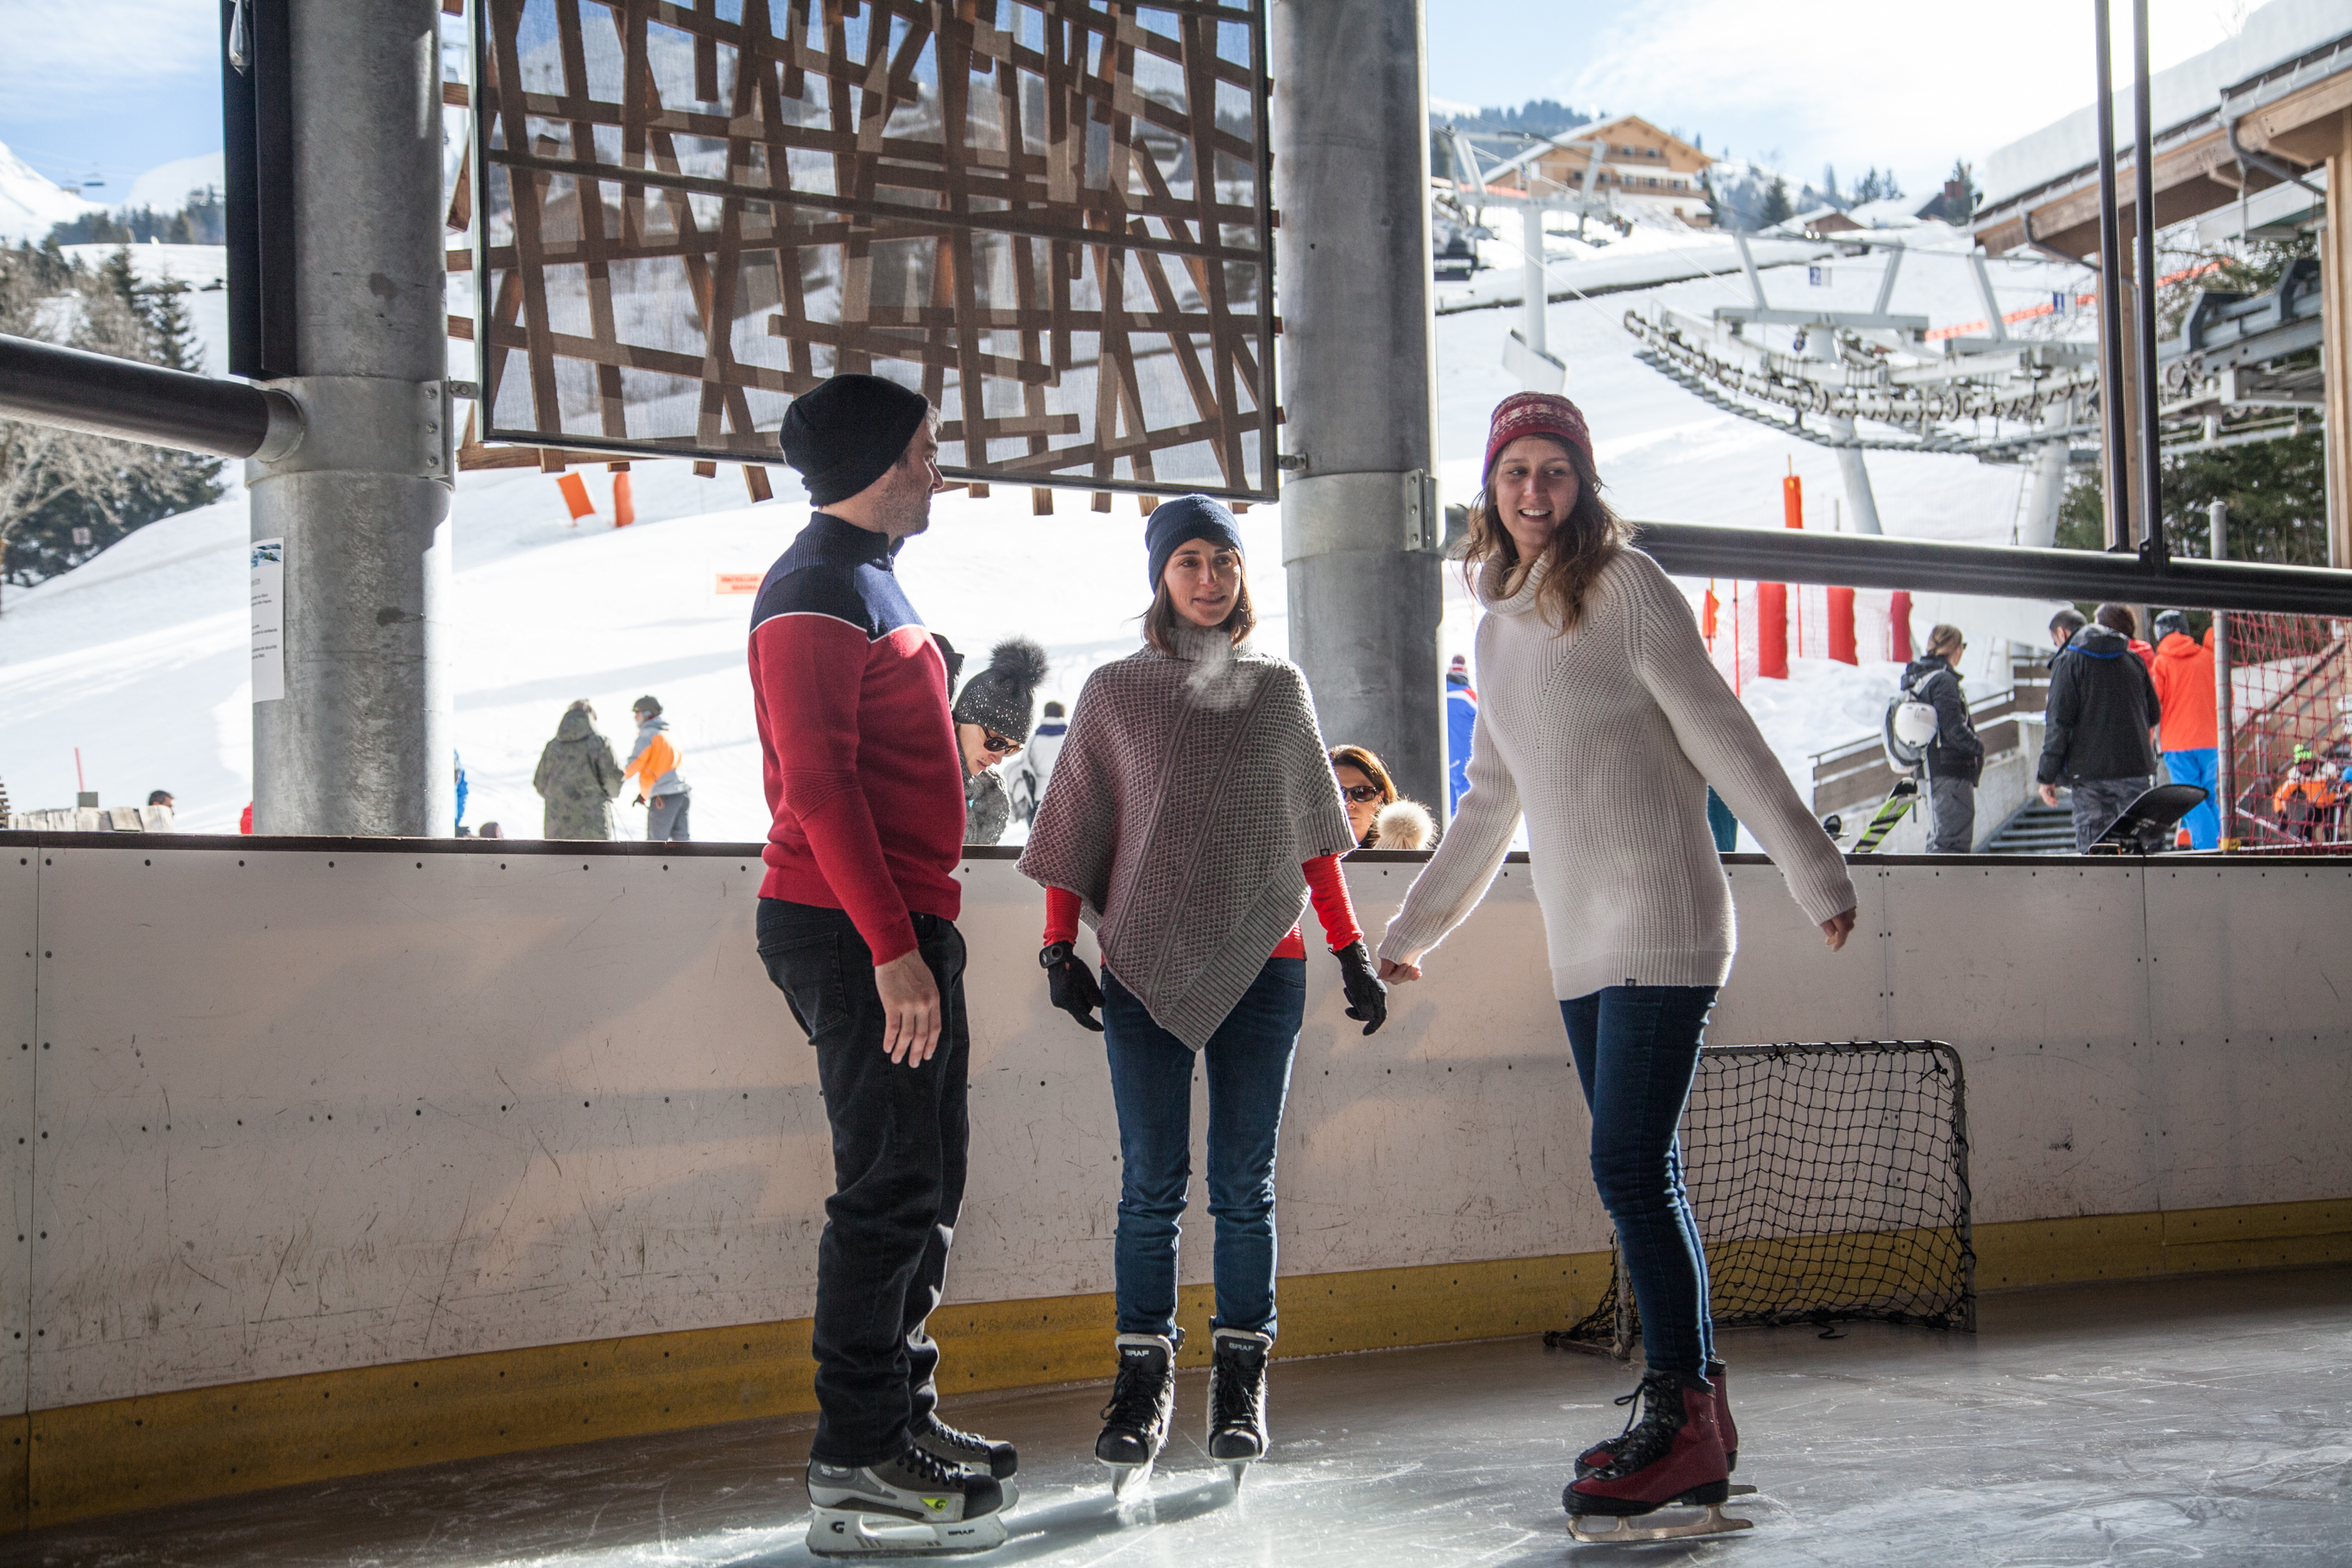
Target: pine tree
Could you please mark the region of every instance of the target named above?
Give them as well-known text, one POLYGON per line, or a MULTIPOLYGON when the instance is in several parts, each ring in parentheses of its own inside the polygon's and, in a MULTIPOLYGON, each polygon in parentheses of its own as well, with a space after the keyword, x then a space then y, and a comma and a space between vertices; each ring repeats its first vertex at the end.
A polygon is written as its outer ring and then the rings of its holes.
MULTIPOLYGON (((28 585, 71 567, 146 522, 218 500, 217 458, 23 424, 0 423, 0 556, 7 581, 28 585)), ((26 245, 0 255, 0 331, 64 341, 90 352, 199 371, 201 357, 183 299, 184 284, 142 285, 127 249, 120 248, 96 269, 68 262, 53 239, 37 251, 26 245)))
POLYGON ((1769 227, 1786 220, 1792 215, 1790 195, 1785 178, 1776 174, 1765 192, 1758 216, 1759 226, 1769 227))

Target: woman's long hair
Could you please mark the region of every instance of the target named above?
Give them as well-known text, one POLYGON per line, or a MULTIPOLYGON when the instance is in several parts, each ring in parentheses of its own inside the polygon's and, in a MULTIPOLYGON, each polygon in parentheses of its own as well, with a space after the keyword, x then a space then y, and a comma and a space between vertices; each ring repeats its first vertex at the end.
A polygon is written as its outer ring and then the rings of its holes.
MULTIPOLYGON (((1591 458, 1579 445, 1555 440, 1567 454, 1578 482, 1578 496, 1568 518, 1555 530, 1538 558, 1545 571, 1537 594, 1538 606, 1558 632, 1565 632, 1579 623, 1587 593, 1603 568, 1632 541, 1633 531, 1600 496, 1600 483, 1591 458)), ((1463 553, 1465 580, 1474 589, 1490 562, 1501 562, 1508 580, 1535 563, 1522 563, 1517 546, 1500 518, 1490 478, 1488 486, 1475 498, 1469 511, 1469 533, 1463 553)))

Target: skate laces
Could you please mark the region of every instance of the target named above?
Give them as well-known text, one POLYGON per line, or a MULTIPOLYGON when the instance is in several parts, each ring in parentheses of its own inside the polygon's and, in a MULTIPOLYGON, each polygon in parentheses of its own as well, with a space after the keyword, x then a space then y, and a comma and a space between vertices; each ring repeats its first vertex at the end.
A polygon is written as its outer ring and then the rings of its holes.
POLYGON ((945 1489, 961 1488, 970 1478, 963 1468, 929 1452, 919 1444, 911 1444, 897 1463, 919 1484, 917 1489, 945 1489))
POLYGON ((1263 1352, 1254 1349, 1227 1351, 1222 1343, 1213 1362, 1212 1394, 1212 1428, 1220 1429, 1240 1426, 1255 1428, 1257 1419, 1255 1393, 1257 1382, 1248 1358, 1255 1358, 1259 1370, 1264 1366, 1263 1352))
POLYGON ((992 1446, 989 1441, 976 1435, 953 1426, 934 1415, 929 1419, 929 1436, 943 1446, 978 1456, 984 1459, 992 1454, 992 1446))
POLYGON ((1605 1479, 1615 1479, 1637 1471, 1664 1456, 1685 1422, 1679 1397, 1670 1401, 1664 1396, 1669 1390, 1679 1394, 1681 1386, 1669 1377, 1651 1372, 1634 1392, 1615 1400, 1614 1404, 1636 1405, 1618 1440, 1612 1447, 1612 1457, 1599 1473, 1605 1479))
POLYGON ((1160 1418, 1160 1393, 1164 1375, 1151 1370, 1152 1356, 1139 1353, 1133 1356, 1123 1355, 1110 1397, 1097 1418, 1109 1425, 1145 1432, 1153 1427, 1160 1418))

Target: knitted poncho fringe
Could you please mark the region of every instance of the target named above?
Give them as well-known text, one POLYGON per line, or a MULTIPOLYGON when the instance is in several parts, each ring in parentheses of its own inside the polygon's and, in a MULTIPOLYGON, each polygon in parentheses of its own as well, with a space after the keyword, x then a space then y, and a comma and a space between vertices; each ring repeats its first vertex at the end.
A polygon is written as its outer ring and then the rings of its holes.
POLYGON ((1307 898, 1302 862, 1350 849, 1355 844, 1302 674, 1286 661, 1229 644, 1223 632, 1180 626, 1174 657, 1149 647, 1097 670, 1087 679, 1018 868, 1036 882, 1076 893, 1109 969, 1164 1028, 1198 1051, 1264 969, 1269 954, 1301 917, 1307 898))

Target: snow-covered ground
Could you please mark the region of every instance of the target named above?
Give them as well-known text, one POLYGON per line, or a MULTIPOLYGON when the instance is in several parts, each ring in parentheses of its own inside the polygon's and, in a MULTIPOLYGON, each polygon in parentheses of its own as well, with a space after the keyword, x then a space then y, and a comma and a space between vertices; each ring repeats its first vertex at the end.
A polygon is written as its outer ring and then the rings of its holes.
POLYGON ((0 144, 0 241, 12 245, 22 240, 40 240, 57 223, 68 221, 101 208, 103 205, 57 185, 17 157, 4 144, 0 144))
MULTIPOLYGON (((585 696, 625 749, 630 701, 649 691, 665 701, 696 793, 698 837, 755 839, 766 827, 742 647, 749 599, 715 592, 719 574, 761 573, 805 520, 807 503, 786 468, 771 468, 776 500, 750 507, 734 469, 701 481, 682 462, 636 464, 635 527, 610 528, 610 475, 585 471, 600 516, 572 527, 554 479, 528 469, 465 474, 456 495, 455 742, 469 775, 468 824, 492 820, 526 837, 541 824, 530 773, 565 704, 585 696)), ((236 489, 219 504, 146 527, 72 574, 0 599, 0 774, 19 810, 65 805, 74 797, 75 750, 105 804, 137 803, 157 786, 174 791, 186 829, 231 831, 250 793, 246 497, 236 489)), ((1547 332, 1594 428, 1600 468, 1616 507, 1632 519, 1780 527, 1782 475, 1803 477, 1811 527, 1828 527, 1840 484, 1832 453, 1713 409, 1634 361, 1619 317, 1655 297, 1694 312, 1747 298, 1738 275, 1550 306, 1547 332)), ((1026 489, 999 487, 991 498, 941 497, 929 534, 908 544, 900 569, 925 618, 978 662, 996 637, 1024 631, 1046 645, 1055 667, 1042 698, 1071 699, 1092 667, 1131 650, 1145 599, 1139 510, 1129 499, 1104 516, 1066 493, 1054 518, 1033 518, 1026 489)), ((1872 454, 1879 513, 1891 534, 1990 542, 2011 538, 2023 471, 1933 455, 1872 454)), ((1874 729, 1896 669, 1798 659, 1790 681, 1748 681, 1742 695, 1801 788, 1811 754, 1874 729)), ((1442 485, 1447 500, 1466 500, 1475 489, 1487 412, 1515 387, 1499 357, 1515 310, 1448 315, 1437 322, 1442 485)), ((1949 618, 1969 631, 1972 694, 1996 689, 2002 638, 2039 642, 2047 605, 1920 597, 1914 627, 1949 618)), ((1892 308, 1958 322, 1983 313, 1958 258, 1914 255, 1900 275, 1892 308)), ((1243 518, 1265 646, 1287 646, 1277 508, 1258 506, 1243 518)), ((1882 260, 1838 258, 1824 289, 1809 288, 1803 266, 1767 268, 1772 299, 1869 308, 1882 260)), ((2010 309, 2074 280, 2071 269, 2036 263, 1993 268, 2010 309)), ((1444 651, 1469 652, 1474 616, 1454 573, 1448 573, 1444 651)), ((141 266, 178 266, 172 247, 141 247, 141 266)), ((215 324, 199 320, 215 354, 215 324)))

